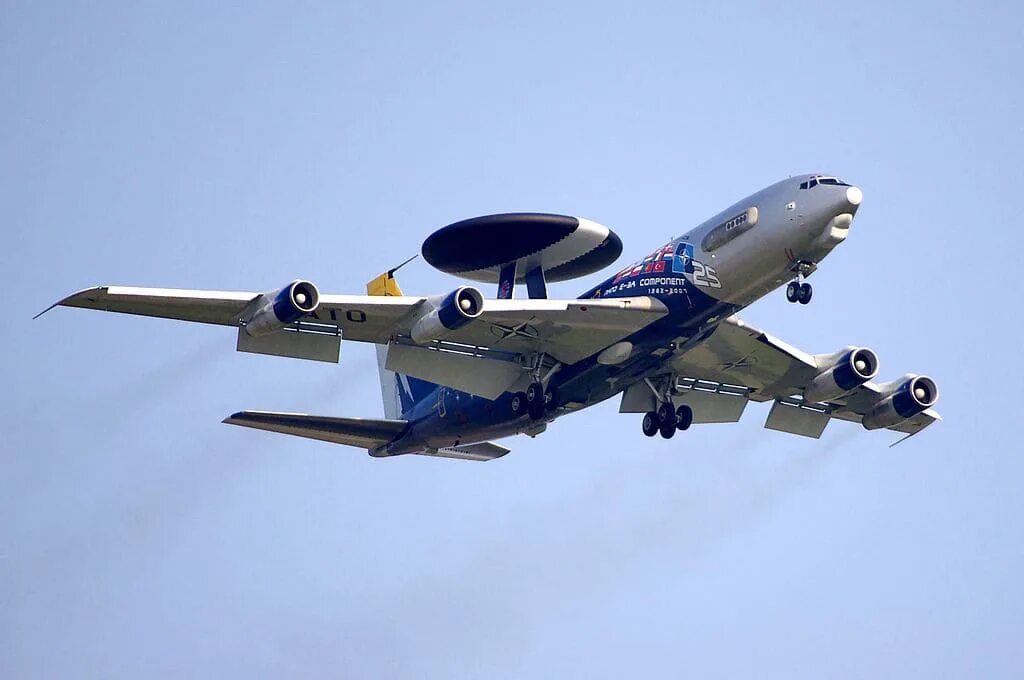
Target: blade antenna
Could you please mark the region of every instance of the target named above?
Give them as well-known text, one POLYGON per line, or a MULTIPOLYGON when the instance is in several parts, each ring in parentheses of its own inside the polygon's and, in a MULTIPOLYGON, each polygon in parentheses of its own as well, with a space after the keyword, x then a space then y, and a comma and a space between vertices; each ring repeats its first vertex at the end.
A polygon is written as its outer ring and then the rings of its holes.
POLYGON ((414 255, 388 271, 388 276, 393 277, 394 273, 407 264, 419 257, 419 254, 414 254, 414 255))

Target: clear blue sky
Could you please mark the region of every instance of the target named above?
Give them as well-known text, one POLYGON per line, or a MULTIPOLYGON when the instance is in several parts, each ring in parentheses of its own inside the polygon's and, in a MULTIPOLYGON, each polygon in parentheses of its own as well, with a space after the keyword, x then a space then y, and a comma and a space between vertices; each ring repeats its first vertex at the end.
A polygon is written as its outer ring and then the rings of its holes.
MULTIPOLYGON (((557 677, 1013 677, 1024 664, 1022 449, 1019 437, 1023 17, 1016 3, 547 4, 543 5, 274 3, 225 8, 226 3, 6 4, 0 10, 0 198, 6 290, 0 342, 5 387, 0 419, 0 675, 6 677, 557 677), (31 315, 73 290, 100 283, 266 290, 302 275, 329 292, 359 292, 368 278, 413 254, 432 229, 465 217, 513 209, 580 214, 616 228, 632 259, 771 181, 812 170, 833 173, 861 185, 866 197, 850 236, 816 275, 812 306, 788 305, 780 292, 746 310, 744 318, 811 352, 859 342, 879 352, 884 377, 926 371, 940 382, 945 422, 890 451, 892 437, 837 422, 816 442, 761 429, 767 408, 752 406, 739 426, 703 426, 667 442, 642 438, 638 416, 618 415, 612 401, 560 421, 539 439, 509 439, 513 454, 485 466, 415 457, 373 461, 358 450, 223 426, 222 417, 244 408, 377 417, 381 408, 372 347, 346 343, 340 366, 236 354, 231 330, 62 309, 30 322, 31 315)), ((457 281, 418 262, 402 271, 402 286, 414 293, 445 292, 457 281)), ((553 295, 573 296, 598 278, 554 285, 553 295)))

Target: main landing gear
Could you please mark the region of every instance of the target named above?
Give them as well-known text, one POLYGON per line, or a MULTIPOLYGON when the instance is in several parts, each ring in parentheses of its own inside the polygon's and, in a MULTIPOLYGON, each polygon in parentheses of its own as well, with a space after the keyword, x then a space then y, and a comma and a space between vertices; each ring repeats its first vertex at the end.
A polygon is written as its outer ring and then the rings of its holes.
POLYGON ((556 361, 553 365, 545 366, 545 355, 540 354, 531 356, 529 368, 532 380, 525 392, 517 392, 513 394, 510 404, 513 416, 519 417, 527 413, 532 420, 539 420, 559 406, 558 389, 554 387, 544 390, 544 383, 549 382, 552 375, 561 368, 561 363, 556 361))
POLYGON ((810 284, 803 281, 805 277, 810 275, 817 267, 813 262, 801 261, 795 264, 792 270, 796 272, 796 279, 792 281, 787 285, 786 292, 786 298, 791 303, 807 304, 812 300, 813 290, 810 284))
POLYGON ((659 432, 663 438, 668 439, 672 438, 677 430, 682 431, 688 429, 692 423, 693 417, 692 409, 684 404, 675 409, 671 401, 661 403, 657 411, 647 412, 644 416, 642 424, 643 433, 648 437, 652 437, 659 432))
POLYGON ((553 388, 545 391, 541 382, 537 381, 531 383, 525 392, 518 392, 512 395, 511 406, 513 415, 517 417, 527 413, 532 419, 539 419, 557 407, 557 395, 553 388))

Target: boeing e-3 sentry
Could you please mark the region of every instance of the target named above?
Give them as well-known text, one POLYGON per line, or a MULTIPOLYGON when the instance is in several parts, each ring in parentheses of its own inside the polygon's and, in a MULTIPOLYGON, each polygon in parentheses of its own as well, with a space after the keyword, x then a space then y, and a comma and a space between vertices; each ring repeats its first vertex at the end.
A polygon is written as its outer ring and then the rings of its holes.
POLYGON ((537 436, 554 420, 620 394, 620 412, 642 414, 642 433, 669 438, 695 424, 737 422, 749 401, 772 402, 765 427, 784 432, 818 438, 832 418, 861 423, 867 430, 888 429, 911 436, 940 418, 933 409, 939 390, 931 377, 913 374, 876 384, 879 362, 871 348, 850 346, 828 354, 809 354, 743 322, 735 313, 781 286, 790 302, 808 304, 813 290, 805 280, 846 237, 863 198, 861 190, 833 176, 805 175, 780 181, 742 200, 665 244, 575 299, 548 299, 547 283, 590 274, 611 264, 622 252, 621 240, 610 229, 588 219, 540 213, 516 213, 473 218, 436 230, 423 244, 422 255, 434 267, 470 280, 498 285, 495 299, 466 284, 442 296, 404 296, 391 270, 367 283, 367 295, 326 295, 309 281, 296 280, 281 289, 263 293, 104 286, 79 291, 54 304, 236 327, 238 351, 333 362, 339 361, 341 339, 377 344, 385 418, 352 418, 263 411, 238 411, 223 422, 364 448, 375 458, 409 453, 487 461, 510 451, 492 440, 520 433, 537 436), (524 283, 529 297, 514 299, 515 285, 524 283))

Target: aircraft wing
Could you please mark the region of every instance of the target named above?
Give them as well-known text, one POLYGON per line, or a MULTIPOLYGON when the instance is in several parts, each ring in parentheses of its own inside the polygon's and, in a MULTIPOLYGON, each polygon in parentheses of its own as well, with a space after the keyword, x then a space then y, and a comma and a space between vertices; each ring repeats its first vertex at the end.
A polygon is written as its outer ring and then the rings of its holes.
POLYGON ((486 299, 481 317, 445 337, 446 341, 484 347, 516 353, 544 352, 565 364, 575 363, 638 331, 667 314, 667 308, 657 298, 642 297, 595 300, 533 299, 486 299))
MULTIPOLYGON (((238 327, 248 305, 263 294, 258 292, 223 291, 110 286, 100 286, 79 291, 61 300, 45 310, 39 316, 55 306, 64 306, 238 327)), ((347 339, 371 342, 386 342, 395 324, 425 298, 409 297, 386 297, 351 295, 323 295, 317 312, 300 320, 339 327, 347 339)))
MULTIPOLYGON (((481 315, 444 336, 445 342, 517 353, 543 352, 566 364, 572 364, 607 347, 667 314, 667 308, 657 298, 643 297, 596 300, 520 299, 485 299, 481 315)), ((51 306, 66 306, 238 327, 248 306, 263 294, 256 292, 219 291, 108 286, 101 286, 76 292, 51 306)), ((408 334, 412 325, 426 309, 428 298, 408 296, 332 295, 323 294, 316 311, 299 319, 286 330, 302 330, 303 324, 338 329, 345 339, 382 344, 408 334)), ((265 353, 303 356, 279 351, 269 351, 265 353)))
POLYGON ((673 361, 673 368, 689 376, 713 382, 741 385, 752 389, 752 399, 761 401, 781 396, 789 396, 799 391, 819 372, 814 357, 756 328, 733 316, 722 321, 708 337, 673 361))
MULTIPOLYGON (((676 374, 688 377, 682 381, 683 393, 676 400, 694 407, 694 422, 729 422, 738 420, 746 401, 775 401, 766 427, 817 438, 832 417, 858 423, 880 400, 883 390, 874 382, 867 382, 843 396, 825 402, 805 403, 802 398, 803 389, 823 370, 817 358, 733 316, 723 320, 712 333, 672 360, 671 369, 676 374)), ((887 429, 913 435, 941 418, 934 410, 928 409, 887 429)), ((648 410, 647 395, 650 391, 646 386, 628 390, 623 400, 623 411, 648 410)))

